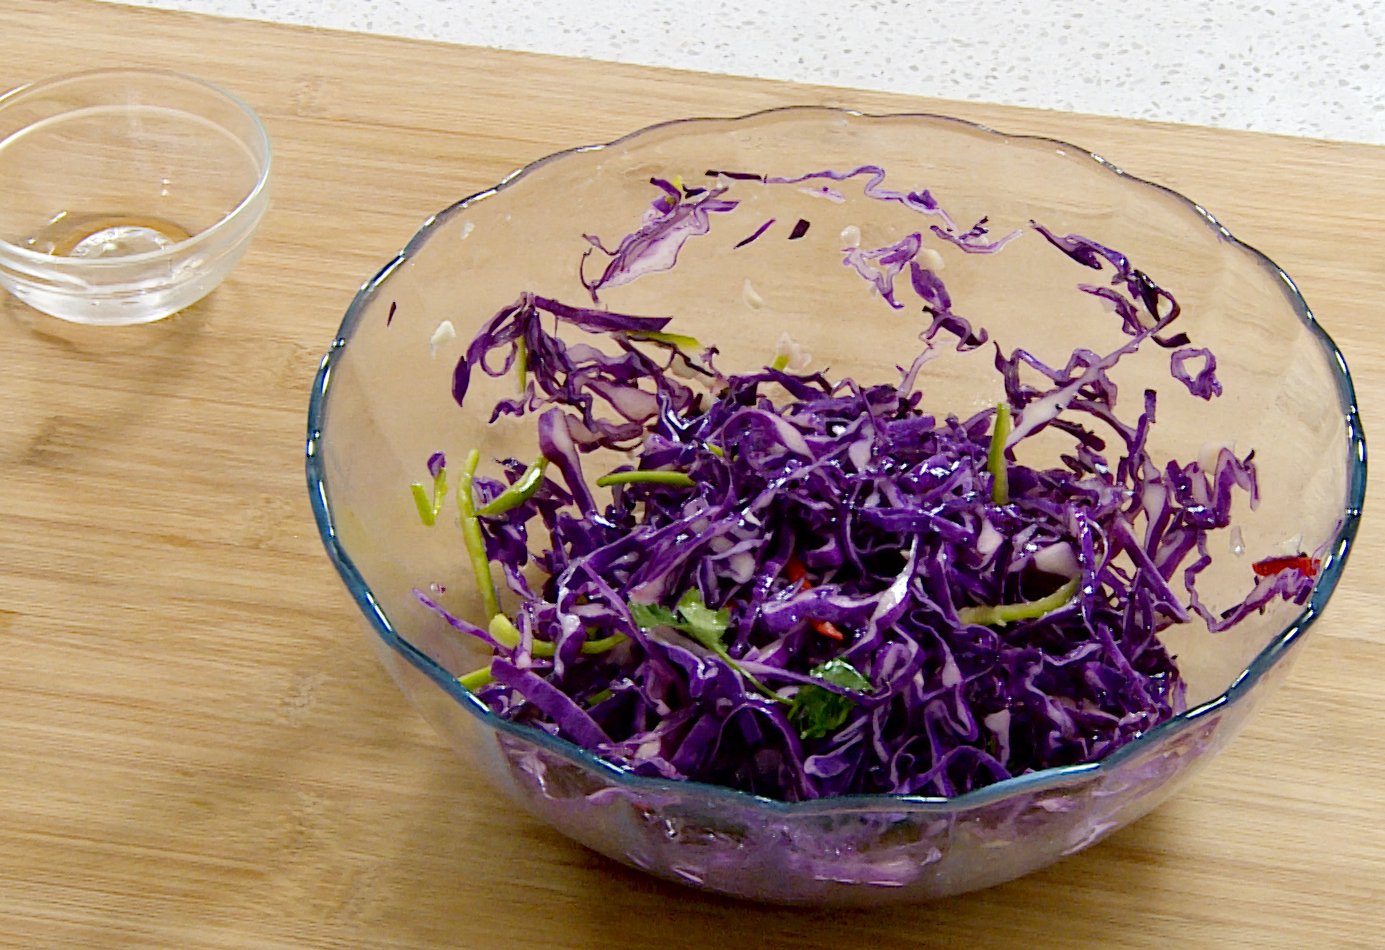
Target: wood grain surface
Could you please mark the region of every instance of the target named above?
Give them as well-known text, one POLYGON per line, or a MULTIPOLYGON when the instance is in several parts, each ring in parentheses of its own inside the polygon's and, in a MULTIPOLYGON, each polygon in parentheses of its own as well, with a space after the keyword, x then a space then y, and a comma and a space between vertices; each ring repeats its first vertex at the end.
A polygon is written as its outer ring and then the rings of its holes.
POLYGON ((1385 149, 736 79, 256 24, 66 0, 0 0, 0 88, 99 64, 166 65, 232 88, 262 115, 277 148, 273 206, 244 262, 208 300, 152 327, 92 330, 60 324, 7 299, 0 307, 0 948, 180 948, 781 948, 1378 948, 1385 945, 1385 552, 1370 505, 1347 577, 1287 683, 1230 749, 1171 803, 1100 845, 1029 878, 957 900, 864 913, 765 908, 697 894, 623 869, 509 809, 431 734, 374 661, 353 608, 322 551, 308 509, 301 458, 313 371, 353 294, 431 213, 556 149, 607 140, 653 122, 691 115, 732 115, 789 103, 835 104, 871 112, 936 111, 1083 144, 1132 172, 1187 193, 1290 272, 1353 366, 1370 433, 1385 399, 1385 149))

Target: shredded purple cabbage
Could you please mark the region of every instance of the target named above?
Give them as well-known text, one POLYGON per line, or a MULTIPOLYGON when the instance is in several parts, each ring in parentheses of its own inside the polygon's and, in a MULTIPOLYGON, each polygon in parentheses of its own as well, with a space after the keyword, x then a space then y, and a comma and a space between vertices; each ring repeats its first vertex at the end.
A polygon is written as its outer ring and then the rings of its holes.
POLYGON ((734 248, 741 248, 755 241, 767 231, 775 222, 774 217, 767 220, 748 236, 735 244, 734 248))
MULTIPOLYGON (((865 383, 774 369, 730 377, 668 338, 649 344, 669 320, 626 316, 525 294, 486 323, 456 367, 452 391, 461 404, 475 369, 502 376, 527 352, 527 390, 491 413, 536 417, 540 450, 552 468, 522 504, 479 520, 486 554, 517 598, 512 641, 452 616, 420 592, 422 602, 495 651, 480 697, 497 714, 558 735, 640 775, 701 781, 791 801, 863 792, 953 796, 1026 772, 1098 760, 1184 708, 1183 683, 1158 634, 1197 616, 1216 632, 1279 599, 1304 602, 1313 579, 1294 569, 1259 579, 1245 601, 1219 613, 1202 604, 1194 584, 1209 563, 1208 533, 1228 526, 1236 493, 1258 502, 1254 459, 1223 448, 1208 462, 1158 464, 1146 448, 1158 398, 1146 389, 1133 423, 1117 415, 1113 367, 1147 340, 1172 349, 1171 374, 1204 400, 1221 394, 1213 355, 1166 331, 1180 313, 1173 297, 1119 253, 1078 235, 1058 236, 1035 223, 1035 230, 1076 263, 1113 274, 1107 285, 1079 287, 1110 302, 1128 341, 1107 354, 1078 349, 1062 367, 1048 366, 1023 349, 994 352, 1006 403, 964 419, 930 415, 914 386, 936 336, 946 331, 961 351, 984 345, 987 333, 957 315, 940 276, 919 264, 920 233, 875 251, 849 251, 845 260, 899 310, 893 279, 909 269, 909 287, 932 322, 920 337, 926 348, 896 383, 865 383), (583 470, 583 455, 599 447, 633 451, 634 462, 617 470, 610 504, 600 505, 583 470), (1016 444, 1049 427, 1071 436, 1072 449, 1048 469, 1016 462, 1016 444), (605 336, 608 348, 559 340, 558 323, 605 336), (531 587, 529 533, 541 525, 548 546, 531 558, 545 580, 531 587)), ((672 265, 684 240, 709 231, 707 212, 731 210, 724 180, 785 184, 870 174, 865 193, 941 219, 932 231, 966 252, 999 250, 982 223, 960 232, 928 192, 887 192, 880 168, 781 179, 715 172, 722 184, 690 197, 666 182, 640 228, 623 239, 590 294, 672 265)), ((507 458, 501 480, 478 474, 473 492, 480 507, 520 480, 527 466, 507 458)))
POLYGON ((864 250, 857 248, 847 248, 842 263, 851 267, 864 279, 872 283, 883 298, 895 309, 903 309, 904 305, 896 300, 893 287, 895 278, 914 261, 922 246, 921 234, 915 232, 895 243, 878 249, 864 250))
POLYGON ((1171 354, 1171 373, 1173 377, 1184 383, 1192 394, 1206 400, 1221 395, 1222 388, 1215 375, 1216 359, 1209 349, 1185 347, 1171 354), (1203 360, 1202 367, 1195 377, 1190 374, 1186 366, 1189 360, 1198 359, 1203 360))
POLYGON ((436 452, 431 455, 427 461, 427 466, 430 477, 436 479, 439 475, 446 465, 446 459, 444 453, 440 452, 436 452))
POLYGON ((588 290, 594 303, 599 302, 598 291, 606 287, 618 287, 646 274, 665 271, 673 267, 684 244, 692 237, 707 234, 710 229, 709 213, 733 211, 739 202, 720 199, 726 188, 713 188, 690 197, 665 180, 655 178, 650 181, 664 193, 646 211, 641 227, 624 238, 614 250, 607 250, 595 236, 585 237, 593 247, 612 258, 600 277, 589 283, 584 275, 581 280, 588 290))

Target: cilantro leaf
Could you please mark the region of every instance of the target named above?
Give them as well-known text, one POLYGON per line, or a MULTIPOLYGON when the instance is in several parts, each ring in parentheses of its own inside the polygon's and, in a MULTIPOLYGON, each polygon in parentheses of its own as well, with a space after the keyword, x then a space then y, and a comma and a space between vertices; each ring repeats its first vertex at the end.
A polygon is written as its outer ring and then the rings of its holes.
POLYGON ((758 691, 777 702, 789 703, 743 669, 729 654, 723 639, 730 625, 730 608, 713 610, 706 605, 696 587, 692 587, 684 593, 677 604, 676 611, 656 604, 648 605, 631 602, 627 605, 634 623, 640 628, 646 630, 659 626, 669 627, 683 633, 718 656, 758 691))
POLYGON ((656 604, 645 604, 630 602, 628 605, 633 621, 639 628, 647 630, 657 626, 666 626, 680 629, 680 623, 673 611, 669 609, 656 604))
POLYGON ((642 629, 665 626, 682 632, 703 646, 717 652, 724 651, 723 639, 730 624, 730 612, 727 607, 715 611, 705 605, 696 587, 685 592, 678 602, 676 611, 656 604, 648 605, 631 602, 628 606, 635 624, 642 629))
MULTIPOLYGON (((795 696, 789 714, 804 739, 825 738, 845 724, 856 704, 851 698, 816 686, 804 685, 795 696)), ((845 660, 836 657, 814 668, 811 675, 835 685, 860 692, 868 692, 872 689, 870 681, 845 660)))
POLYGON ((698 642, 710 649, 716 650, 723 647, 723 638, 730 624, 730 612, 728 608, 714 611, 705 605, 696 587, 691 587, 683 594, 678 603, 677 608, 685 622, 680 628, 698 642))

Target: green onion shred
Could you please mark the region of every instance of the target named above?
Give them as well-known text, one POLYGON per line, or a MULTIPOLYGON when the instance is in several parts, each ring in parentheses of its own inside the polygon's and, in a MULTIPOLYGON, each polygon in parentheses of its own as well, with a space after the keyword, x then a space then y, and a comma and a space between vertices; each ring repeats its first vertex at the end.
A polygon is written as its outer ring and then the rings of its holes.
POLYGON ((520 506, 531 498, 543 481, 544 471, 548 463, 547 459, 541 456, 531 465, 526 470, 517 481, 488 504, 476 511, 477 516, 490 516, 504 513, 520 506))
POLYGON ((656 470, 654 471, 635 471, 615 472, 599 477, 596 481, 597 487, 606 487, 616 484, 651 483, 679 487, 692 487, 697 483, 683 472, 656 470))
POLYGON ((992 495, 993 502, 998 505, 1005 505, 1009 503, 1008 467, 1005 455, 1005 446, 1012 429, 1012 422, 1009 404, 1003 401, 997 405, 995 420, 988 456, 988 469, 993 478, 992 495))
POLYGON ((1051 594, 1038 600, 1006 605, 968 607, 959 609, 957 613, 962 623, 995 626, 1017 621, 1040 618, 1067 605, 1076 595, 1080 582, 1080 578, 1074 578, 1061 586, 1051 594))
POLYGON ((460 509, 460 520, 465 545, 482 599, 485 615, 492 618, 499 614, 498 598, 475 507, 472 491, 474 473, 479 463, 479 452, 473 448, 468 455, 458 482, 458 498, 460 509))

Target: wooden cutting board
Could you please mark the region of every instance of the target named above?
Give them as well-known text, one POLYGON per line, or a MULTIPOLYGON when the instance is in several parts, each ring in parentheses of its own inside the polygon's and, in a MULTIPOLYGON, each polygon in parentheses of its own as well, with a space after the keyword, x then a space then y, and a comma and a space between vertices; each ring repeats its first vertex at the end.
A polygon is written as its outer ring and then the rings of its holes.
POLYGON ((309 385, 353 292, 435 211, 553 150, 604 141, 659 120, 812 102, 879 112, 939 110, 1008 130, 1057 136, 1091 148, 1132 172, 1190 194, 1289 271, 1352 363, 1369 430, 1385 397, 1385 149, 674 72, 246 23, 65 0, 0 0, 0 87, 101 64, 162 64, 230 87, 262 115, 277 148, 273 207, 244 263, 210 298, 171 320, 143 328, 85 330, 42 317, 7 299, 0 306, 0 940, 4 948, 612 948, 780 947, 787 948, 1377 948, 1385 944, 1385 553, 1370 506, 1348 575, 1287 684, 1236 742, 1174 801, 1099 846, 1021 881, 951 901, 872 912, 825 912, 754 907, 656 882, 586 851, 511 809, 434 738, 379 668, 313 530, 301 463, 309 385))

